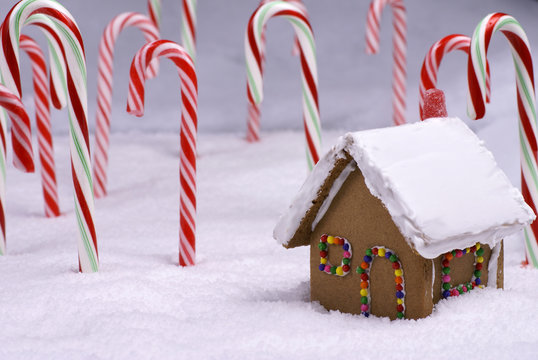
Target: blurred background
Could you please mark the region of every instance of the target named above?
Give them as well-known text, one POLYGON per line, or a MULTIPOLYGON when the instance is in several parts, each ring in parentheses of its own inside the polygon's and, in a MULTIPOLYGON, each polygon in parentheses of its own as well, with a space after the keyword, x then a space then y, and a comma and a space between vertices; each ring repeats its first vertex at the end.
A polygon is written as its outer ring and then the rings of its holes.
MULTIPOLYGON (((309 12, 318 50, 319 92, 322 129, 344 132, 392 125, 391 87, 392 67, 392 17, 389 9, 384 10, 382 18, 380 55, 370 56, 365 55, 365 27, 369 1, 345 0, 332 1, 304 0, 309 12)), ((232 132, 243 138, 246 128, 246 90, 244 52, 244 34, 249 17, 258 4, 258 0, 236 0, 216 1, 198 0, 197 69, 199 80, 199 133, 232 132)), ((526 31, 533 49, 538 46, 538 2, 531 0, 487 0, 479 1, 457 0, 414 0, 405 2, 408 12, 408 42, 407 115, 408 122, 418 121, 418 79, 423 58, 431 45, 445 35, 456 33, 470 35, 480 19, 490 12, 506 12, 518 19, 526 31)), ((145 116, 141 119, 128 115, 125 110, 126 105, 129 67, 135 52, 145 43, 138 29, 129 28, 119 37, 115 50, 114 98, 111 123, 113 132, 178 132, 180 111, 179 79, 170 60, 163 61, 160 75, 147 83, 145 116)), ((264 87, 265 97, 262 107, 261 132, 289 129, 302 131, 302 116, 299 60, 291 56, 294 30, 286 20, 275 18, 268 23, 267 38, 267 58, 264 87)), ((495 34, 490 47, 489 56, 492 78, 492 98, 485 119, 468 123, 488 144, 495 154, 499 163, 516 184, 519 177, 517 119, 514 71, 508 43, 502 34, 495 34)), ((83 34, 87 56, 89 99, 89 121, 92 132, 95 125, 97 54, 102 31, 110 20, 121 12, 132 11, 147 13, 146 0, 62 0, 76 18, 83 34)), ((466 56, 459 51, 445 57, 439 73, 439 86, 446 94, 449 115, 466 118, 466 56)), ((162 37, 179 42, 181 25, 181 0, 162 0, 162 37)), ((23 99, 29 110, 33 111, 30 66, 26 56, 22 54, 23 99)), ((53 132, 67 134, 67 112, 53 110, 53 132)), ((45 38, 35 29, 28 27, 23 30, 43 44, 45 38)), ((16 0, 1 0, 0 14, 6 14, 16 0)))
MULTIPOLYGON (((317 43, 321 121, 323 129, 353 130, 391 125, 392 17, 388 9, 382 14, 380 55, 370 56, 365 55, 365 27, 369 1, 345 0, 305 0, 317 43)), ((199 79, 199 132, 245 132, 246 92, 244 54, 244 37, 247 21, 258 4, 258 0, 198 0, 198 44, 197 67, 199 79)), ((538 46, 538 2, 530 0, 485 0, 479 1, 457 0, 414 0, 405 2, 408 12, 408 76, 407 121, 418 121, 418 77, 424 56, 433 42, 448 34, 457 33, 470 35, 479 20, 488 13, 498 11, 512 14, 525 28, 533 48, 538 46)), ((118 38, 115 54, 114 108, 112 114, 112 131, 136 130, 149 131, 171 131, 179 129, 179 80, 171 63, 165 60, 159 77, 148 82, 145 117, 141 119, 129 116, 125 111, 129 68, 133 55, 145 43, 138 29, 130 28, 118 38)), ((268 43, 264 102, 262 106, 262 131, 286 129, 302 130, 301 113, 300 66, 298 59, 291 56, 293 30, 286 20, 277 18, 269 21, 267 35, 268 43)), ((95 122, 97 50, 103 29, 116 14, 128 11, 146 12, 146 0, 62 0, 62 4, 75 16, 83 34, 87 54, 90 125, 92 130, 95 122)), ((517 117, 514 74, 508 42, 498 33, 494 38, 489 51, 492 76, 492 103, 488 108, 488 115, 510 118, 513 123, 517 117)), ((466 56, 457 51, 444 58, 439 75, 439 86, 446 92, 449 114, 465 117, 466 90, 466 56)), ((163 15, 161 37, 179 42, 181 25, 181 0, 162 0, 163 15)), ((30 109, 32 96, 30 69, 26 56, 22 55, 23 62, 24 100, 30 109)), ((65 112, 54 111, 54 132, 67 133, 67 122, 55 119, 65 117, 65 112)), ((1 0, 0 14, 6 14, 16 0, 1 0)), ((28 27, 23 31, 43 43, 44 38, 37 30, 28 27)))

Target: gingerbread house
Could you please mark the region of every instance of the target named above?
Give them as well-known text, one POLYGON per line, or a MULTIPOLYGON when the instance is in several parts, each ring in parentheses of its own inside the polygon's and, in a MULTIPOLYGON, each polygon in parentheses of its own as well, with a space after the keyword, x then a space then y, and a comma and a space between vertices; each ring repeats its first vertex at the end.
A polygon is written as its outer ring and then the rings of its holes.
POLYGON ((436 118, 413 124, 346 134, 320 161, 309 176, 286 213, 281 217, 274 231, 274 238, 286 248, 310 246, 311 301, 318 301, 327 309, 357 314, 416 319, 428 316, 437 302, 444 298, 464 294, 485 286, 503 288, 503 239, 530 224, 536 217, 519 192, 498 167, 493 156, 471 130, 458 118, 436 118))

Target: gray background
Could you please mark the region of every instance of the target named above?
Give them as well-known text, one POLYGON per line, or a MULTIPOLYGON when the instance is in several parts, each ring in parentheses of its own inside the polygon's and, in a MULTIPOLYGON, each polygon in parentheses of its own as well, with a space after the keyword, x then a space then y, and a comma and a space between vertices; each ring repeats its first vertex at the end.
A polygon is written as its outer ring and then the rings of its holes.
MULTIPOLYGON (((353 130, 391 125, 392 18, 389 10, 383 13, 380 55, 370 57, 365 54, 365 23, 369 1, 363 0, 306 0, 318 48, 319 88, 322 128, 353 130)), ((246 91, 243 40, 247 21, 259 1, 253 0, 199 0, 198 17, 199 128, 201 132, 236 132, 241 134, 245 131, 246 91)), ((480 19, 490 12, 503 11, 515 16, 525 28, 532 45, 536 49, 538 2, 530 0, 407 0, 408 13, 408 121, 416 121, 418 117, 418 76, 423 58, 432 43, 444 36, 453 33, 470 34, 480 19)), ((179 80, 170 62, 166 61, 158 78, 148 82, 145 117, 140 120, 125 113, 129 65, 134 54, 143 44, 142 35, 135 29, 129 29, 120 36, 116 46, 114 104, 112 119, 112 131, 177 131, 179 127, 179 80)), ((293 29, 284 19, 274 19, 269 22, 265 94, 262 110, 262 130, 301 129, 300 68, 298 60, 290 55, 293 39, 293 29)), ((125 11, 146 12, 146 2, 142 0, 62 0, 77 20, 84 36, 88 64, 89 118, 92 130, 95 122, 97 49, 103 29, 114 16, 125 11)), ((516 116, 514 74, 507 42, 501 35, 496 35, 491 45, 490 58, 492 69, 493 97, 487 113, 516 116), (507 100, 511 105, 499 106, 507 100)), ((466 57, 460 53, 445 57, 439 77, 440 87, 447 92, 449 114, 465 117, 466 81, 466 57)), ((162 37, 180 42, 181 0, 163 0, 163 18, 162 37)), ((29 66, 23 54, 24 100, 32 109, 29 66)), ((67 125, 65 112, 53 111, 54 132, 66 133, 67 125)), ((0 0, 0 14, 5 14, 16 1, 0 0)), ((25 28, 24 32, 43 42, 43 36, 34 29, 25 28)), ((488 126, 483 121, 473 127, 488 126)))

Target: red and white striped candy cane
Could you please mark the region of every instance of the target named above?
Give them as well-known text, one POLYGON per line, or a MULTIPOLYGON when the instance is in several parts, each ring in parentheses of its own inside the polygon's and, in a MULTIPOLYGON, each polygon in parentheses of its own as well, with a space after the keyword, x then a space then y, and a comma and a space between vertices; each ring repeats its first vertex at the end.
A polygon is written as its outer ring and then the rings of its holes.
POLYGON ((45 24, 39 25, 47 31, 51 31, 60 42, 59 45, 67 68, 66 77, 69 103, 71 162, 75 197, 75 210, 79 231, 78 247, 79 253, 79 270, 83 272, 93 272, 98 271, 98 263, 97 240, 93 218, 94 210, 89 142, 89 134, 87 120, 87 91, 86 84, 87 76, 83 42, 81 34, 72 15, 61 5, 57 2, 52 0, 22 0, 11 9, 3 23, 1 32, 2 42, 0 49, 0 69, 3 80, 8 88, 15 93, 20 94, 21 83, 19 65, 19 41, 22 28, 27 21, 32 15, 41 14, 45 15, 54 21, 54 28, 47 28, 45 24))
POLYGON ((181 114, 180 151, 180 239, 179 262, 181 266, 190 266, 195 264, 196 173, 196 148, 197 126, 197 78, 193 61, 185 49, 176 43, 166 40, 160 40, 144 45, 137 53, 131 65, 130 74, 129 93, 127 111, 131 114, 142 117, 144 110, 145 84, 147 67, 151 61, 160 57, 165 57, 171 60, 177 67, 181 82, 181 97, 183 110, 181 114))
MULTIPOLYGON (((247 70, 247 89, 248 101, 253 104, 260 104, 263 98, 263 46, 262 37, 263 29, 270 18, 282 16, 290 21, 294 29, 301 48, 300 57, 302 69, 303 105, 303 123, 305 131, 308 168, 312 169, 319 159, 321 148, 321 130, 319 112, 317 67, 315 42, 310 24, 304 13, 294 3, 281 1, 272 1, 259 7, 250 18, 247 28, 245 39, 245 50, 247 70)), ((255 125, 248 123, 249 128, 255 129, 255 125)))
MULTIPOLYGON (((259 105, 248 101, 247 108, 247 131, 246 140, 249 142, 255 142, 260 140, 259 134, 260 130, 260 117, 261 113, 259 105)), ((262 77, 263 74, 265 63, 266 33, 265 35, 266 27, 264 27, 262 31, 260 44, 261 50, 261 65, 262 77)), ((297 6, 303 13, 308 20, 308 14, 305 4, 300 0, 284 0, 282 1, 290 2, 297 6)), ((292 50, 292 55, 297 57, 300 53, 300 46, 298 38, 296 36, 292 50)), ((262 0, 259 5, 260 7, 270 2, 276 0, 262 0)))
MULTIPOLYGON (((114 46, 117 39, 120 34, 124 29, 132 26, 137 28, 143 32, 146 42, 156 41, 159 37, 159 31, 150 18, 138 13, 131 12, 118 15, 108 24, 104 31, 99 48, 98 71, 97 106, 96 121, 96 144, 95 148, 93 173, 94 177, 94 193, 97 198, 105 197, 107 190, 107 176, 108 156, 110 125, 110 117, 112 106, 113 76, 114 46)), ((154 61, 150 66, 148 70, 148 76, 152 78, 156 75, 158 62, 154 61)))
MULTIPOLYGON (((0 255, 6 254, 6 234, 5 211, 5 201, 6 159, 6 124, 2 123, 0 127, 0 178, 0 228, 1 232, 0 237, 0 255)), ((28 116, 22 103, 17 95, 3 85, 0 84, 0 106, 8 112, 10 118, 13 122, 17 121, 22 122, 30 121, 28 116)))
MULTIPOLYGON (((67 106, 67 102, 66 69, 65 61, 64 61, 59 43, 59 38, 52 32, 46 30, 43 32, 46 37, 49 51, 49 79, 50 99, 53 106, 57 109, 62 109, 67 106)), ((49 28, 54 28, 54 22, 46 16, 42 14, 34 14, 28 18, 24 24, 24 26, 33 25, 49 28)))
POLYGON ((182 44, 193 60, 196 61, 196 24, 197 20, 196 15, 197 0, 183 0, 182 3, 183 7, 182 16, 182 27, 181 38, 182 44))
POLYGON ((392 9, 394 30, 393 35, 393 57, 394 61, 393 72, 393 120, 395 125, 400 125, 405 123, 406 98, 406 50, 407 46, 406 39, 406 10, 402 0, 373 0, 370 4, 367 20, 366 39, 367 47, 366 52, 369 54, 376 54, 379 49, 379 40, 380 20, 382 11, 385 5, 390 5, 392 9))
MULTIPOLYGON (((24 26, 31 25, 36 25, 41 27, 45 30, 44 33, 47 38, 51 62, 51 96, 56 98, 60 108, 65 101, 67 89, 65 83, 65 62, 61 57, 61 46, 60 41, 57 35, 52 29, 55 27, 54 22, 44 15, 36 13, 28 17, 24 23, 24 26)), ((32 150, 20 145, 20 141, 14 141, 12 144, 14 152, 14 162, 16 167, 25 172, 34 172, 33 151, 31 155, 31 163, 28 159, 28 153, 32 150)), ((21 133, 24 133, 24 141, 27 141, 25 136, 30 136, 31 143, 31 128, 29 124, 18 124, 16 120, 13 125, 12 134, 21 139, 21 133)), ((0 112, 0 121, 5 123, 4 114, 0 112)))
MULTIPOLYGON (((471 119, 479 119, 485 116, 486 82, 486 62, 488 49, 492 35, 497 31, 501 31, 509 42, 516 72, 517 100, 519 119, 520 148, 522 179, 521 189, 525 200, 535 213, 538 200, 537 130, 536 117, 536 105, 533 66, 530 45, 524 30, 516 19, 511 16, 501 13, 494 13, 486 16, 477 26, 472 37, 468 65, 468 82, 469 86, 468 105, 468 114, 471 119)), ((538 223, 536 221, 524 230, 526 249, 527 261, 532 263, 534 267, 538 267, 538 223)))
MULTIPOLYGON (((47 38, 47 43, 49 50, 49 69, 50 73, 49 78, 50 99, 53 106, 57 109, 62 109, 66 107, 68 95, 67 96, 66 77, 66 67, 57 38, 55 39, 54 34, 48 31, 44 31, 44 34, 47 38)), ((24 25, 25 26, 32 25, 34 24, 39 26, 43 25, 49 28, 53 28, 54 24, 52 20, 46 16, 41 14, 35 14, 28 18, 24 25)))
MULTIPOLYGON (((421 119, 424 120, 423 114, 424 96, 426 90, 434 88, 437 88, 437 76, 438 70, 444 56, 454 50, 459 50, 469 55, 469 49, 471 38, 467 36, 459 34, 453 34, 447 36, 436 42, 432 45, 424 59, 421 70, 421 75, 419 87, 419 110, 421 119)), ((486 83, 486 100, 489 104, 490 92, 490 86, 489 65, 487 66, 486 83)))
POLYGON ((33 39, 23 34, 20 39, 20 48, 26 52, 31 60, 33 76, 35 115, 38 133, 38 144, 41 167, 41 178, 44 200, 45 215, 48 217, 55 217, 60 215, 53 147, 53 142, 51 132, 50 111, 50 107, 49 103, 50 97, 47 73, 47 67, 44 55, 39 46, 33 39))

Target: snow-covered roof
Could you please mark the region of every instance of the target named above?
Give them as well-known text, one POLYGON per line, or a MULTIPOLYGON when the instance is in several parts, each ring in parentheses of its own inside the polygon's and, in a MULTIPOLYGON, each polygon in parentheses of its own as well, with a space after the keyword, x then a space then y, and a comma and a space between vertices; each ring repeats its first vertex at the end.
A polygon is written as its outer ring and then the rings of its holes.
POLYGON ((533 221, 535 216, 530 207, 525 203, 521 194, 510 182, 505 174, 497 165, 493 156, 478 137, 458 118, 434 118, 422 122, 394 127, 349 133, 339 139, 338 143, 320 161, 309 176, 288 210, 280 219, 274 231, 275 240, 286 246, 295 235, 320 192, 325 181, 329 176, 337 161, 349 155, 353 160, 331 185, 333 188, 318 211, 316 218, 309 225, 312 231, 321 218, 350 171, 350 166, 358 166, 371 193, 382 201, 402 234, 413 248, 425 258, 434 258, 445 252, 470 246, 477 242, 493 246, 505 237, 518 231, 533 221))

